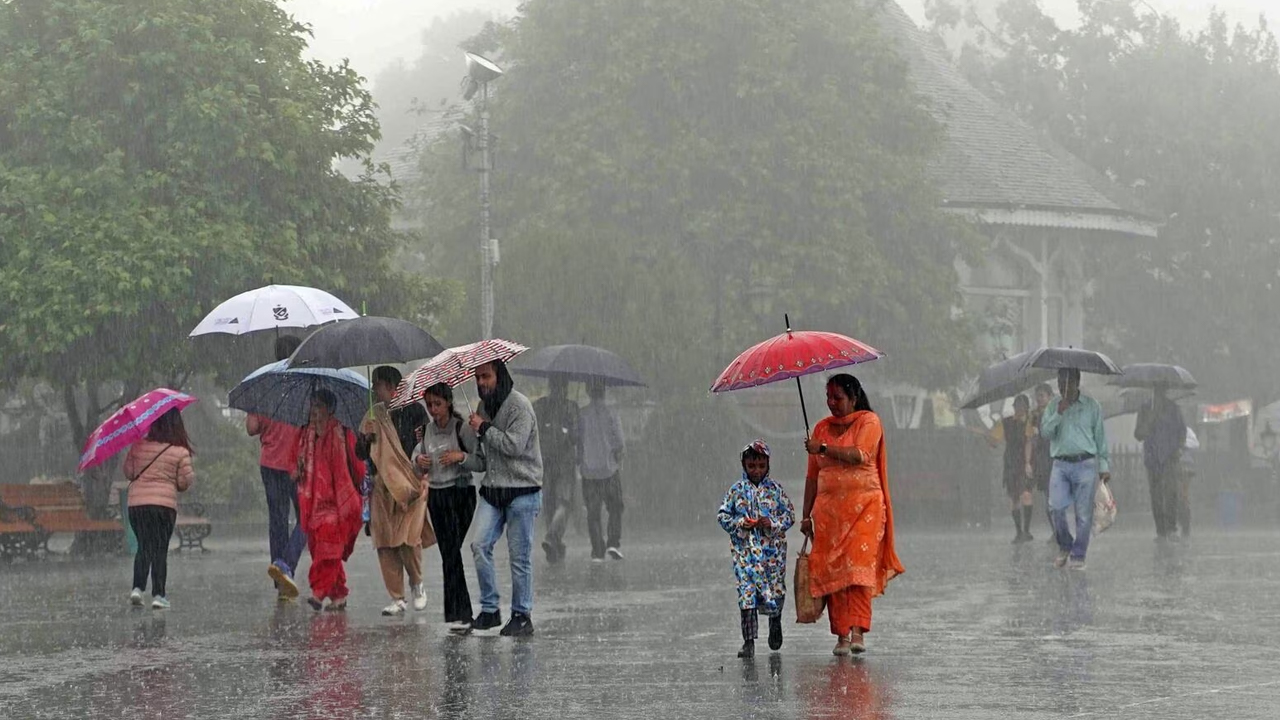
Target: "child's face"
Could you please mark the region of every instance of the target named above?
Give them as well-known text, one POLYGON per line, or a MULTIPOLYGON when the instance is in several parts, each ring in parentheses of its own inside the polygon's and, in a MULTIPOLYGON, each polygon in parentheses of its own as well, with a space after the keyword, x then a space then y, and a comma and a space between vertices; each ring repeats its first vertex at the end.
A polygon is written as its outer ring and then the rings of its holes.
POLYGON ((758 483, 762 481, 768 473, 769 465, 768 459, 764 458, 753 458, 744 459, 744 469, 749 480, 754 483, 758 483))

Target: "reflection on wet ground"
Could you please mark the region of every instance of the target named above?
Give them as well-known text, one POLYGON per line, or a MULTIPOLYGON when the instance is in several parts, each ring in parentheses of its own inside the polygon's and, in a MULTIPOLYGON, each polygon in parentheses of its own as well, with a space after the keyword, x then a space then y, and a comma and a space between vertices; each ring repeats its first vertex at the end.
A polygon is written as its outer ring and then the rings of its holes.
POLYGON ((1280 534, 1201 535, 1191 544, 1157 545, 1144 533, 1109 533, 1096 542, 1085 573, 1050 568, 1051 549, 1042 541, 1011 547, 999 535, 906 532, 899 543, 908 571, 877 604, 870 654, 859 660, 834 659, 824 621, 812 626, 788 625, 784 652, 738 660, 738 620, 725 540, 717 536, 631 543, 626 561, 592 565, 580 549, 563 568, 537 567, 536 637, 528 639, 449 636, 440 620, 438 555, 428 552, 429 611, 391 620, 378 614, 385 600, 372 550, 361 547, 351 565, 352 607, 346 614, 313 614, 304 604, 276 604, 264 571, 265 539, 214 542, 208 555, 174 555, 169 563, 172 610, 164 613, 127 608, 128 559, 0 565, 0 716, 8 718, 344 718, 854 717, 880 719, 1041 717, 1268 718, 1280 716, 1280 534))

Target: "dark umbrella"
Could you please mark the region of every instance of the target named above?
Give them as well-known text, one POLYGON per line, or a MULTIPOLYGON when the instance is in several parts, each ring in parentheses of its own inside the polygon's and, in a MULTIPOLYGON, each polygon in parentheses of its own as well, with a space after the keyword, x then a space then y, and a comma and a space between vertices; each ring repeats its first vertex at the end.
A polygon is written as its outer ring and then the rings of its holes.
POLYGON ((1152 388, 1160 386, 1172 389, 1190 390, 1196 388, 1198 384, 1190 373, 1180 366, 1154 363, 1138 363, 1124 366, 1122 375, 1110 381, 1112 385, 1127 388, 1152 388))
POLYGON ((548 378, 558 377, 568 381, 602 381, 605 385, 617 387, 623 386, 642 387, 646 386, 634 369, 621 357, 610 351, 597 347, 582 345, 559 345, 542 348, 523 357, 517 366, 511 366, 512 372, 529 376, 548 378))
POLYGON ((367 316, 326 326, 310 335, 288 360, 290 368, 344 368, 388 364, 398 364, 433 357, 444 350, 444 346, 426 331, 409 322, 394 318, 367 316))
POLYGON ((260 367, 229 392, 229 406, 251 413, 263 415, 277 421, 300 427, 308 425, 312 394, 318 388, 326 388, 333 392, 337 400, 334 416, 349 429, 357 429, 367 409, 368 380, 353 371, 324 368, 287 369, 286 360, 260 367))
POLYGON ((1038 368, 1027 368, 1026 365, 1034 351, 1026 351, 985 368, 979 376, 977 390, 962 404, 961 409, 973 409, 1014 396, 1054 377, 1054 371, 1038 368))
POLYGON ((1036 368, 1052 370, 1065 369, 1075 369, 1083 372, 1106 375, 1119 375, 1123 372, 1109 357, 1099 352, 1078 348, 1044 347, 1031 352, 1024 365, 1024 369, 1036 368))
MULTIPOLYGON (((1130 388, 1122 391, 1119 397, 1102 403, 1103 414, 1105 419, 1139 412, 1144 406, 1152 404, 1152 393, 1148 390, 1137 388, 1130 388)), ((1168 394, 1168 399, 1175 402, 1180 402, 1194 397, 1195 393, 1188 389, 1175 389, 1168 394)))

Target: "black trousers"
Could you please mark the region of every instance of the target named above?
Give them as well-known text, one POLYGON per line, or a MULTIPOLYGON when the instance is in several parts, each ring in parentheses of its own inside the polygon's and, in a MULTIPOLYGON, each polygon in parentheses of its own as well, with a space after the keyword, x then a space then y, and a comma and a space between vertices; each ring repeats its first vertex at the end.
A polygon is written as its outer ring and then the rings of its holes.
POLYGON ((128 507, 129 520, 138 541, 138 550, 134 558, 133 588, 145 590, 147 586, 147 579, 150 574, 153 596, 166 596, 167 558, 168 549, 175 526, 177 513, 173 508, 153 505, 128 507))
POLYGON ((1148 469, 1150 497, 1152 510, 1158 538, 1173 534, 1177 531, 1178 517, 1178 494, 1179 468, 1175 465, 1155 471, 1148 469))
POLYGON ((461 550, 474 515, 477 502, 476 490, 472 487, 455 487, 440 489, 431 489, 428 494, 428 509, 441 557, 444 589, 443 596, 445 622, 466 621, 472 620, 472 605, 466 582, 461 550))
POLYGON ((620 547, 621 529, 624 506, 620 475, 616 473, 608 479, 583 479, 583 495, 587 513, 588 529, 592 546, 592 558, 604 557, 607 547, 620 547), (602 507, 608 510, 607 539, 602 532, 602 507))

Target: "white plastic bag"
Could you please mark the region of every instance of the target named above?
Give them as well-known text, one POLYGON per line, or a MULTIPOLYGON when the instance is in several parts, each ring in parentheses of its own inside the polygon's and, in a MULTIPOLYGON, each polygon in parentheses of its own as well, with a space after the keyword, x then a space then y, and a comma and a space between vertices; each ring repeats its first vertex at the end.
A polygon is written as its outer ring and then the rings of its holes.
POLYGON ((1095 496, 1095 504, 1093 518, 1093 534, 1099 534, 1105 531, 1114 523, 1117 513, 1117 505, 1107 483, 1100 483, 1095 496))

